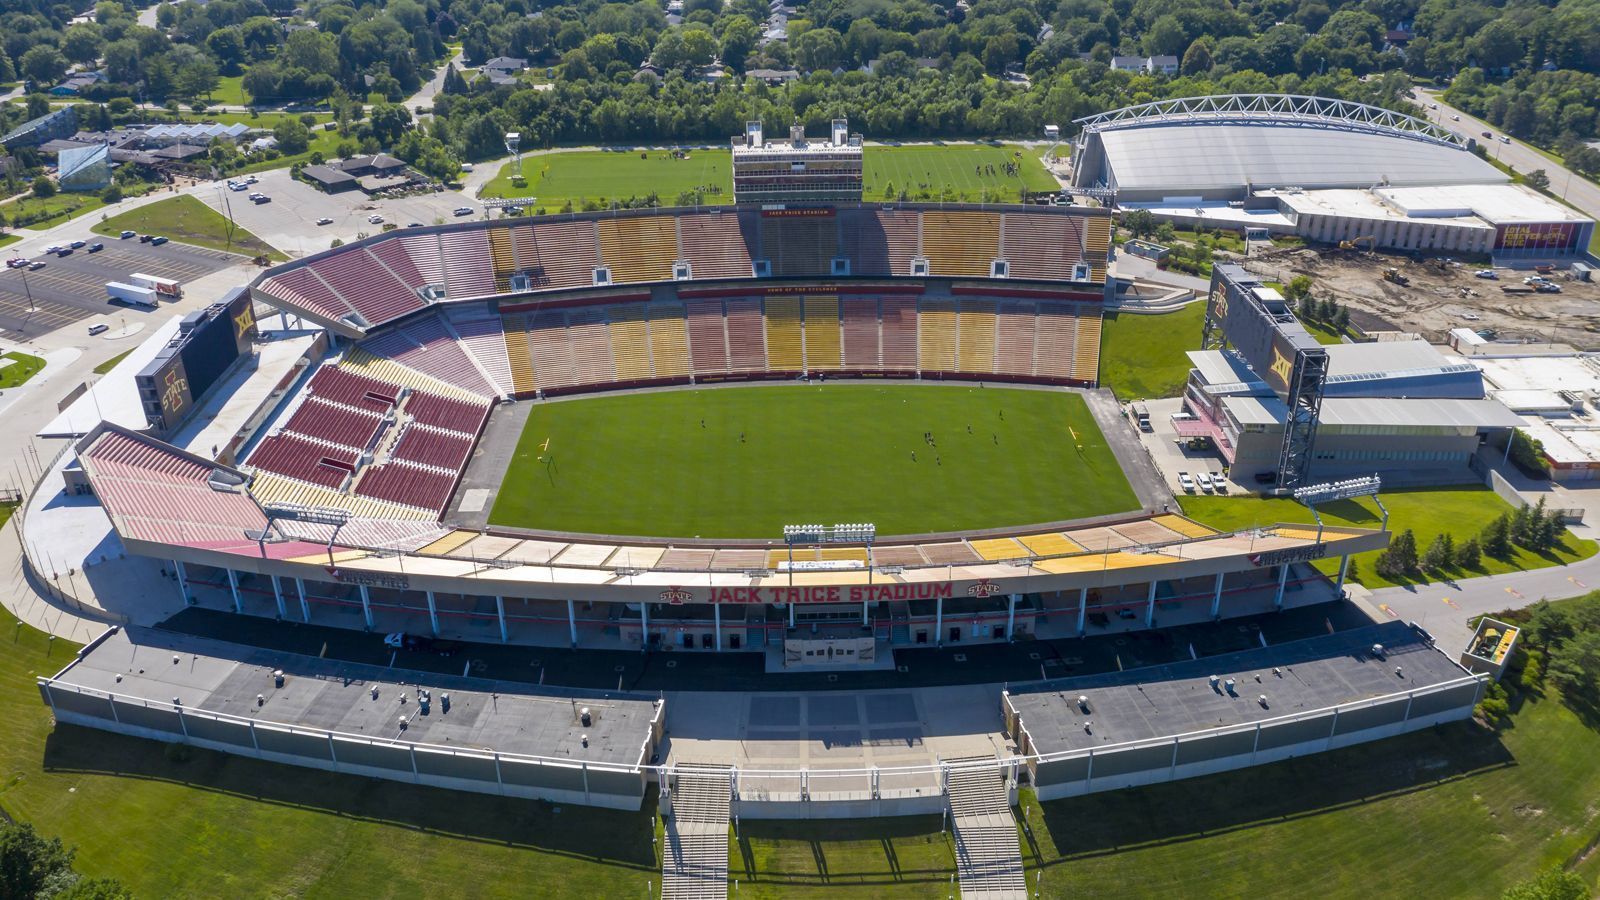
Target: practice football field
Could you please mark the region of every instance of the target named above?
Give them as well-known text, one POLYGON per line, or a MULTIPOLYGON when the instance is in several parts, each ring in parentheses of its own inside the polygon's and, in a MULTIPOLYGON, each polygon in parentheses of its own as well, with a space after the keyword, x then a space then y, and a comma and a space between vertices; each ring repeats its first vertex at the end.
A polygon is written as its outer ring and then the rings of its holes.
MULTIPOLYGON (((701 202, 708 205, 733 203, 729 149, 691 150, 686 159, 674 158, 666 151, 579 151, 526 155, 520 164, 525 186, 514 185, 515 167, 509 161, 485 187, 481 195, 490 198, 531 198, 534 205, 554 212, 568 202, 622 200, 657 193, 663 206, 675 205, 681 192, 702 191, 701 202)), ((1039 161, 1039 150, 1010 145, 963 144, 897 147, 869 146, 864 151, 864 200, 881 201, 892 186, 895 199, 903 192, 913 200, 981 202, 986 190, 994 202, 1018 202, 1021 190, 1054 191, 1060 186, 1039 161), (1005 175, 1006 162, 1018 164, 1018 175, 1005 175)))
POLYGON ((498 525, 620 535, 780 539, 784 524, 870 522, 884 535, 991 528, 1063 520, 1138 509, 1138 502, 1081 396, 1067 392, 952 385, 785 384, 600 396, 540 404, 532 410, 489 520, 498 525))

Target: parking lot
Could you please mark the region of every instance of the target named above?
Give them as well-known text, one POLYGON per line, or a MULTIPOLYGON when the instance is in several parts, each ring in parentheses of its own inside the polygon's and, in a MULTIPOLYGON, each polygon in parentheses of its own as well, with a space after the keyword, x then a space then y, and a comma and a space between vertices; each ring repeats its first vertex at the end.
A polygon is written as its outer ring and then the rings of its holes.
POLYGON ((415 222, 427 225, 455 221, 454 208, 471 207, 477 217, 482 215, 482 206, 458 191, 446 191, 392 199, 372 199, 357 189, 329 195, 307 184, 293 180, 285 169, 258 174, 259 181, 247 191, 230 192, 219 182, 217 189, 199 192, 198 199, 226 215, 229 211, 240 226, 293 258, 328 250, 334 237, 350 243, 361 234, 378 234, 383 223, 369 223, 368 218, 375 214, 400 227, 415 222), (254 191, 271 197, 270 203, 256 204, 247 198, 254 191), (333 222, 320 226, 315 223, 323 217, 333 222))
MULTIPOLYGON (((140 272, 185 283, 246 261, 244 257, 213 250, 171 243, 156 247, 133 240, 121 240, 90 235, 85 226, 82 240, 105 242, 105 250, 91 254, 85 247, 64 258, 39 253, 32 258, 47 265, 38 271, 0 269, 0 333, 9 338, 36 336, 116 309, 140 313, 154 312, 112 301, 103 287, 107 281, 127 281, 132 272, 140 272)), ((0 250, 0 257, 12 255, 0 250)))

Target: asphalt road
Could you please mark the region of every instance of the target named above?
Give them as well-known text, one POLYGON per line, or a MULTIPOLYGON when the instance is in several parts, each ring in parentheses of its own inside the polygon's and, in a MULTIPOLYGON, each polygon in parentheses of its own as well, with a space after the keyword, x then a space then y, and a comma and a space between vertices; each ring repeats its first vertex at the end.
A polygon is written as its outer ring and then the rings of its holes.
POLYGON ((1488 123, 1445 103, 1434 93, 1418 88, 1413 93, 1413 98, 1423 105, 1430 119, 1436 124, 1462 132, 1488 146, 1490 156, 1522 173, 1543 169, 1550 176, 1550 190, 1590 217, 1600 220, 1600 185, 1572 172, 1515 138, 1507 145, 1499 141, 1502 131, 1488 123), (1482 133, 1488 131, 1494 138, 1483 138, 1482 133), (1431 104, 1438 104, 1438 110, 1425 108, 1431 104), (1459 121, 1453 120, 1451 116, 1459 116, 1459 121))

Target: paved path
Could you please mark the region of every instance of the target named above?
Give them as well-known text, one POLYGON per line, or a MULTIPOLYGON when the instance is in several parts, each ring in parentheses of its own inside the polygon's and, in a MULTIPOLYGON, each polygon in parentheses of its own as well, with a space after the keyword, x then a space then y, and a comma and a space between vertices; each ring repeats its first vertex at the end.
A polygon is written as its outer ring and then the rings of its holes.
POLYGON ((1569 565, 1467 579, 1452 583, 1437 582, 1424 585, 1384 588, 1371 592, 1370 602, 1382 612, 1404 621, 1415 621, 1431 632, 1443 647, 1464 646, 1472 634, 1466 623, 1471 617, 1530 605, 1542 599, 1555 599, 1579 595, 1600 587, 1600 555, 1569 565))
POLYGON ((1549 175, 1551 191, 1592 218, 1600 219, 1600 185, 1572 172, 1533 148, 1515 139, 1510 144, 1501 144, 1498 139, 1504 132, 1492 125, 1444 102, 1436 93, 1419 88, 1413 92, 1413 98, 1424 106, 1437 103, 1438 109, 1426 109, 1429 119, 1442 127, 1456 129, 1486 144, 1491 156, 1522 173, 1542 169, 1549 175), (1494 134, 1495 138, 1482 138, 1484 131, 1494 134), (1461 117, 1459 122, 1451 120, 1452 115, 1461 117))

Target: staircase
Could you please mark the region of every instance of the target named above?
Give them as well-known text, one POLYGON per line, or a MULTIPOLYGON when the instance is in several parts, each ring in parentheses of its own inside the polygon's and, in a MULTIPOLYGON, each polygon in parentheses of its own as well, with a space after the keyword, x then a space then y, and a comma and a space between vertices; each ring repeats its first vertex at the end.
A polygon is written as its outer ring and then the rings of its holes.
POLYGON ((946 792, 956 844, 957 869, 963 899, 1026 900, 1028 895, 1015 822, 1010 807, 1009 795, 1004 770, 996 765, 994 757, 972 757, 947 760, 946 792))
POLYGON ((727 900, 731 775, 729 770, 710 767, 697 767, 687 771, 674 770, 670 777, 671 790, 669 796, 671 815, 666 821, 661 900, 727 900))

